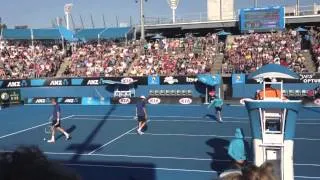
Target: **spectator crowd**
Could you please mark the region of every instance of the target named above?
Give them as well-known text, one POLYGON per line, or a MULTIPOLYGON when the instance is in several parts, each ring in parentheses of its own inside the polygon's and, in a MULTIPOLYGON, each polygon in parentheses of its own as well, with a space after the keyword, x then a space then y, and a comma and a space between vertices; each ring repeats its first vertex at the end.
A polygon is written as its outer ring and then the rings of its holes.
MULTIPOLYGON (((226 42, 219 42, 219 36, 216 34, 208 34, 202 37, 196 37, 190 34, 186 34, 185 38, 167 38, 163 37, 150 40, 143 44, 139 41, 135 41, 115 43, 114 41, 107 41, 100 43, 91 42, 79 44, 73 46, 67 66, 62 68, 62 75, 68 77, 96 77, 141 76, 153 75, 170 76, 176 75, 187 76, 210 72, 213 65, 216 61, 218 53, 224 53, 224 59, 222 63, 222 73, 249 73, 256 70, 263 65, 271 63, 280 64, 289 68, 297 72, 308 72, 305 63, 306 59, 301 48, 301 36, 298 32, 291 30, 282 32, 254 34, 235 36, 230 36, 226 42)), ((37 43, 33 46, 24 42, 8 42, 2 41, 0 45, 0 79, 7 79, 38 78, 56 76, 65 58, 62 48, 54 44, 43 43, 37 43)), ((315 58, 315 62, 320 72, 320 34, 316 31, 310 31, 312 39, 312 52, 315 58)))
POLYGON ((97 77, 102 76, 106 77, 115 76, 125 76, 132 62, 137 58, 138 54, 139 47, 133 43, 127 46, 121 46, 112 42, 105 42, 100 44, 96 43, 79 45, 73 53, 71 57, 71 63, 66 70, 64 74, 66 76, 70 76, 97 77))
POLYGON ((171 76, 172 75, 194 75, 204 73, 210 70, 210 68, 213 64, 217 52, 218 42, 218 37, 214 34, 209 34, 204 37, 194 37, 191 35, 187 35, 186 38, 176 39, 161 39, 150 42, 144 45, 144 53, 138 57, 128 75, 134 76, 157 75, 171 76))
POLYGON ((0 79, 17 79, 32 78, 53 77, 58 71, 63 60, 62 52, 57 45, 50 45, 41 43, 37 43, 33 46, 27 44, 29 43, 17 42, 2 42, 0 46, 0 79))
POLYGON ((312 52, 314 60, 314 62, 317 68, 317 72, 320 72, 320 32, 319 30, 311 29, 309 33, 310 33, 311 39, 312 48, 312 52))
POLYGON ((280 64, 289 68, 297 72, 306 72, 307 70, 305 66, 305 58, 301 49, 301 37, 298 32, 291 30, 287 31, 274 33, 254 34, 239 36, 235 36, 233 41, 227 44, 225 51, 225 60, 222 67, 224 73, 230 73, 234 72, 239 73, 250 73, 256 71, 260 67, 267 64, 273 63, 280 64))

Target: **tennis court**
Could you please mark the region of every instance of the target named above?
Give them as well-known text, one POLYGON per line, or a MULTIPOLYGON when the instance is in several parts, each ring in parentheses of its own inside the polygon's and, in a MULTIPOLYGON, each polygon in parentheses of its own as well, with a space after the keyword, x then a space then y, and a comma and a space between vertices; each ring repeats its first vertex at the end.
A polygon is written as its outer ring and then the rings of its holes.
MULTIPOLYGON (((225 105, 223 111, 223 123, 218 123, 211 108, 207 110, 206 106, 196 105, 151 105, 147 107, 149 118, 148 127, 143 136, 136 134, 136 122, 133 117, 135 113, 134 105, 94 106, 62 105, 63 125, 72 135, 71 141, 65 141, 64 136, 58 134, 58 139, 55 144, 49 144, 42 138, 47 138, 44 129, 48 123, 48 119, 52 111, 52 107, 43 105, 29 105, 0 110, 1 123, 0 130, 0 147, 2 151, 10 151, 21 145, 37 145, 44 151, 49 158, 60 161, 67 166, 77 170, 84 179, 104 179, 131 180, 135 179, 158 180, 166 179, 203 180, 215 179, 219 172, 228 167, 230 159, 227 155, 227 148, 236 128, 242 128, 245 134, 248 146, 250 149, 250 126, 246 109, 242 106, 225 105)), ((305 107, 301 110, 296 130, 295 147, 295 179, 320 179, 320 158, 317 154, 320 148, 320 135, 318 131, 320 127, 320 108, 305 107)), ((251 154, 249 151, 249 159, 252 160, 251 154)))

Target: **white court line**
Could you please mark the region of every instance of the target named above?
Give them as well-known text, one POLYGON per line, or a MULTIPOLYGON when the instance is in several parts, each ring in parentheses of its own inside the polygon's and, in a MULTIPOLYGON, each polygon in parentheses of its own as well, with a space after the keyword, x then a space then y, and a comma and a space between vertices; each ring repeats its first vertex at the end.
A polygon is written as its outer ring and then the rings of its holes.
POLYGON ((218 173, 215 171, 197 170, 193 169, 180 169, 164 168, 160 168, 154 167, 156 168, 150 167, 146 167, 140 166, 142 167, 136 166, 125 166, 107 165, 102 165, 84 164, 75 164, 69 163, 64 165, 68 166, 72 166, 89 167, 95 167, 112 168, 116 168, 133 169, 140 169, 157 170, 172 171, 189 172, 209 173, 218 173))
MULTIPOLYGON (((206 135, 188 134, 176 134, 162 133, 164 134, 156 133, 146 133, 143 135, 158 136, 175 136, 192 137, 211 137, 228 138, 234 138, 234 136, 223 136, 211 134, 206 135)), ((320 139, 312 138, 293 138, 294 140, 298 140, 315 141, 320 141, 320 139)), ((252 139, 252 137, 248 136, 246 136, 245 139, 252 139)), ((135 133, 128 133, 129 135, 133 135, 135 133)))
POLYGON ((294 165, 299 166, 309 166, 320 167, 320 164, 303 164, 297 163, 294 165))
MULTIPOLYGON (((147 117, 154 118, 175 118, 192 119, 203 119, 208 118, 204 116, 206 115, 202 116, 149 116, 147 117)), ((105 117, 105 115, 101 115, 94 114, 90 115, 74 115, 74 117, 105 117)), ((249 118, 247 117, 236 117, 222 116, 223 119, 234 119, 249 120, 249 118)), ((298 121, 320 121, 320 118, 298 118, 298 121)), ((132 118, 135 116, 133 115, 129 116, 117 115, 111 115, 107 117, 113 117, 128 118, 132 118)))
MULTIPOLYGON (((126 155, 108 154, 86 154, 72 153, 60 152, 62 153, 56 152, 43 152, 44 154, 51 155, 74 155, 98 157, 120 157, 133 158, 137 158, 156 159, 162 159, 181 160, 185 160, 204 161, 211 161, 226 162, 230 162, 230 160, 217 159, 205 158, 194 158, 182 157, 166 156, 168 157, 162 156, 150 156, 152 155, 146 156, 130 155, 126 155)), ((310 164, 294 163, 295 166, 307 166, 320 167, 320 164, 310 164)), ((12 151, 0 151, 1 152, 14 152, 12 151)))
MULTIPOLYGON (((221 123, 214 120, 208 121, 210 120, 183 120, 179 119, 171 120, 165 120, 153 119, 149 119, 153 122, 187 122, 194 123, 192 122, 207 123, 221 123)), ((97 118, 87 118, 77 117, 73 117, 72 120, 79 120, 96 121, 101 121, 105 119, 97 118)), ((132 116, 131 119, 119 119, 115 118, 111 119, 107 119, 104 121, 131 121, 133 120, 132 116)), ((295 124, 302 125, 320 125, 320 122, 318 123, 299 122, 298 122, 295 124)), ((223 123, 239 123, 246 124, 250 122, 248 121, 223 121, 223 123)))
MULTIPOLYGON (((196 116, 149 116, 147 117, 152 117, 156 118, 158 117, 163 118, 161 117, 166 118, 186 118, 197 119, 201 119, 204 117, 196 116)), ((100 115, 94 114, 92 115, 75 115, 75 117, 79 117, 77 116, 84 117, 88 116, 91 117, 105 117, 105 115, 100 115)), ((107 117, 126 117, 131 118, 135 116, 133 115, 127 116, 121 115, 111 115, 107 117)), ((226 118, 228 118, 227 116, 226 118)))
MULTIPOLYGON (((223 136, 210 134, 206 135, 202 134, 198 135, 192 134, 167 134, 151 133, 144 133, 144 135, 157 136, 177 136, 192 137, 212 137, 227 138, 234 138, 234 136, 223 136)), ((244 137, 247 139, 251 139, 251 137, 244 137)), ((129 135, 134 135, 134 133, 129 133, 129 135)))
MULTIPOLYGON (((44 152, 45 154, 52 155, 72 155, 89 156, 107 157, 117 157, 134 158, 139 158, 156 159, 163 159, 180 160, 186 160, 203 161, 211 161, 214 159, 210 158, 201 158, 183 157, 163 156, 156 156, 146 155, 142 156, 136 155, 116 154, 86 154, 68 153, 62 153, 48 152, 44 152)), ((229 162, 229 160, 214 160, 216 161, 229 162)))
POLYGON ((320 177, 316 177, 304 176, 294 176, 295 178, 308 179, 320 179, 320 177))
POLYGON ((101 149, 110 144, 121 138, 126 135, 129 134, 129 133, 137 128, 137 126, 136 126, 131 129, 125 132, 119 136, 115 138, 110 141, 109 141, 101 146, 95 149, 89 153, 88 154, 90 155, 101 149))
MULTIPOLYGON (((52 122, 49 122, 45 123, 38 125, 25 129, 12 133, 5 135, 1 136, 0 139, 1 139, 14 135, 19 134, 23 132, 30 131, 28 130, 36 129, 36 128, 50 124, 52 122)), ((73 117, 73 115, 68 116, 60 119, 63 120, 73 117)))
MULTIPOLYGON (((201 123, 199 122, 216 123, 221 123, 214 120, 208 121, 210 120, 176 120, 178 119, 172 120, 167 120, 151 119, 149 117, 150 121, 155 122, 197 122, 201 123)), ((97 118, 80 118, 74 117, 70 119, 75 120, 79 120, 96 121, 101 121, 105 119, 97 118)), ((135 119, 131 118, 133 119, 107 119, 104 121, 132 121, 135 119)), ((247 123, 249 122, 241 121, 225 121, 223 122, 230 123, 236 123, 234 122, 241 123, 247 123)))

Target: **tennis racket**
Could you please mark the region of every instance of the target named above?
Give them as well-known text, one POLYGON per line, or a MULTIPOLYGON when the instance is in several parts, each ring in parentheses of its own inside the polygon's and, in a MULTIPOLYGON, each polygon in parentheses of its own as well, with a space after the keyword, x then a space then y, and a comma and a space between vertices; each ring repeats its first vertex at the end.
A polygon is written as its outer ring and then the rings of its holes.
POLYGON ((50 116, 48 122, 50 124, 46 125, 45 130, 45 134, 51 134, 51 130, 52 124, 51 126, 52 120, 52 116, 50 116))

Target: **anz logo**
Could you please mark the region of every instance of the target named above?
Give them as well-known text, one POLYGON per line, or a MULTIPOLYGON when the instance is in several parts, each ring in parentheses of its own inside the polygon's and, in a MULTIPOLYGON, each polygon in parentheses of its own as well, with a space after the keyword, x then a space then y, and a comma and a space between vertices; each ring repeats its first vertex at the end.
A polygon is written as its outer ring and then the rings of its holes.
POLYGON ((21 82, 19 81, 12 81, 8 83, 7 87, 21 87, 21 82))
POLYGON ((62 86, 63 85, 63 81, 61 80, 52 80, 49 85, 52 86, 62 86))
POLYGON ((38 104, 45 104, 46 103, 46 99, 36 99, 35 103, 38 104))
POLYGON ((87 85, 99 85, 99 83, 100 85, 99 80, 88 80, 87 85))
POLYGON ((69 84, 67 79, 63 79, 65 80, 52 80, 49 85, 50 86, 67 86, 69 84))
POLYGON ((66 99, 65 99, 64 103, 71 103, 69 104, 77 103, 77 99, 73 99, 70 98, 66 99))

